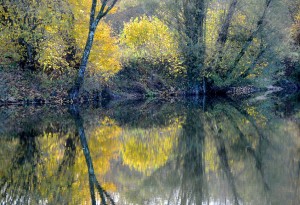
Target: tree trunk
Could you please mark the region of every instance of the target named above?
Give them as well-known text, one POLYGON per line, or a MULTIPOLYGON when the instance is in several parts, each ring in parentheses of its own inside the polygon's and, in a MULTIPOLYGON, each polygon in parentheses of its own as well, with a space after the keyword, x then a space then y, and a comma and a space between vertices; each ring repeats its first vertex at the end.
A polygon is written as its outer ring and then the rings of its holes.
POLYGON ((231 5, 230 3, 229 9, 224 22, 218 35, 217 44, 217 46, 224 46, 225 42, 226 43, 228 36, 229 27, 231 23, 233 17, 234 11, 235 13, 236 6, 238 2, 238 0, 232 0, 231 5))
POLYGON ((260 48, 260 50, 256 57, 253 61, 251 65, 241 74, 240 75, 239 77, 243 78, 247 77, 256 66, 260 59, 262 57, 266 50, 266 46, 265 48, 262 41, 261 43, 260 48))
POLYGON ((220 30, 218 36, 216 44, 216 56, 214 60, 211 65, 211 66, 215 67, 219 67, 219 64, 222 60, 222 50, 228 38, 228 34, 230 25, 236 8, 238 1, 239 0, 232 0, 232 1, 229 7, 227 14, 220 30))
POLYGON ((36 53, 35 50, 31 44, 26 42, 23 38, 20 38, 18 43, 26 48, 26 54, 25 59, 20 62, 22 68, 31 70, 35 70, 35 57, 36 53))
POLYGON ((201 81, 200 74, 201 69, 204 63, 205 46, 204 37, 204 31, 205 9, 205 4, 204 0, 183 0, 183 13, 184 19, 185 33, 187 40, 186 44, 187 46, 186 51, 182 51, 185 53, 185 63, 187 67, 187 76, 188 86, 186 94, 189 95, 199 95, 199 92, 202 91, 201 81))
POLYGON ((74 101, 75 101, 78 99, 79 91, 82 85, 84 80, 84 76, 88 61, 88 60, 93 43, 96 26, 94 25, 93 24, 90 28, 89 33, 83 55, 79 69, 77 78, 76 79, 75 84, 71 90, 70 93, 70 99, 74 101))
POLYGON ((86 44, 81 62, 76 80, 74 85, 70 91, 69 92, 69 97, 72 101, 76 103, 78 100, 79 92, 82 85, 84 81, 84 76, 88 61, 93 42, 96 29, 101 19, 109 13, 109 12, 114 7, 118 0, 102 0, 101 2, 102 4, 98 13, 96 17, 97 0, 92 0, 92 3, 90 15, 89 32, 86 44), (111 2, 110 6, 108 3, 111 2))

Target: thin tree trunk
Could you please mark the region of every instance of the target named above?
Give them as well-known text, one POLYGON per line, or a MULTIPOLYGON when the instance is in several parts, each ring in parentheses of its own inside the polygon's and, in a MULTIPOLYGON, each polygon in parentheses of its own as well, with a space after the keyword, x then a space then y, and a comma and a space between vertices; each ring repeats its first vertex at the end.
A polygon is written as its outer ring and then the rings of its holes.
POLYGON ((217 46, 224 46, 224 45, 226 42, 227 41, 229 28, 234 14, 238 1, 239 0, 232 0, 231 5, 230 3, 229 9, 224 22, 218 35, 217 44, 217 46))
POLYGON ((88 38, 86 44, 81 62, 79 69, 77 78, 76 79, 75 84, 70 93, 70 99, 75 100, 77 100, 79 93, 79 91, 84 81, 84 77, 88 61, 90 53, 93 43, 96 27, 91 27, 89 33, 88 38))
POLYGON ((263 43, 261 43, 260 50, 256 57, 253 61, 251 65, 239 76, 242 78, 243 78, 247 77, 256 66, 260 59, 262 57, 266 50, 266 48, 264 48, 263 43))
POLYGON ((90 17, 89 32, 86 44, 79 69, 78 74, 73 87, 69 92, 69 96, 70 98, 73 102, 77 102, 79 94, 80 89, 82 86, 84 81, 84 77, 89 57, 93 42, 96 29, 101 19, 108 14, 115 5, 116 4, 118 0, 102 0, 101 2, 102 4, 98 13, 96 17, 96 14, 97 0, 93 0, 91 8, 90 17), (111 2, 110 6, 107 2, 111 2))
POLYGON ((227 14, 220 30, 218 36, 216 43, 216 56, 211 66, 216 67, 218 67, 220 62, 222 61, 222 51, 224 46, 227 41, 228 37, 229 28, 232 21, 233 16, 235 12, 238 1, 239 0, 232 0, 232 1, 229 7, 227 14))

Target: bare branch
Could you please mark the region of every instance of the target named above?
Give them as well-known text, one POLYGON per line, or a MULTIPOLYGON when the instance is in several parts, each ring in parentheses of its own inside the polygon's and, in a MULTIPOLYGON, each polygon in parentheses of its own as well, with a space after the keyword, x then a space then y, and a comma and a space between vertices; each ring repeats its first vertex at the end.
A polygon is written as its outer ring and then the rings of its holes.
POLYGON ((103 13, 104 10, 108 2, 108 0, 102 0, 102 3, 101 8, 99 12, 99 13, 103 13))
POLYGON ((110 12, 117 2, 119 0, 113 0, 113 3, 112 1, 111 6, 110 4, 106 10, 105 9, 105 8, 108 2, 108 0, 104 0, 104 1, 100 10, 95 20, 96 25, 98 25, 99 21, 110 12))
POLYGON ((91 28, 94 22, 95 18, 95 13, 97 5, 97 0, 93 0, 91 8, 90 17, 90 28, 91 28))

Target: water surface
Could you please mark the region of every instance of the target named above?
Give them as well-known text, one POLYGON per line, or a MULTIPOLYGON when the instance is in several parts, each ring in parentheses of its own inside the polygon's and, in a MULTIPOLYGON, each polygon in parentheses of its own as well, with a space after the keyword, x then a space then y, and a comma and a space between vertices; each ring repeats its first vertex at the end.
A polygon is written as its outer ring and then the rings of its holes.
POLYGON ((246 204, 257 205, 261 204, 296 205, 300 204, 300 108, 297 97, 287 99, 280 96, 271 96, 266 99, 254 98, 241 100, 237 103, 229 99, 207 99, 135 102, 114 102, 107 104, 78 107, 58 107, 54 106, 32 107, 0 107, 0 204, 89 204, 152 205, 246 204))

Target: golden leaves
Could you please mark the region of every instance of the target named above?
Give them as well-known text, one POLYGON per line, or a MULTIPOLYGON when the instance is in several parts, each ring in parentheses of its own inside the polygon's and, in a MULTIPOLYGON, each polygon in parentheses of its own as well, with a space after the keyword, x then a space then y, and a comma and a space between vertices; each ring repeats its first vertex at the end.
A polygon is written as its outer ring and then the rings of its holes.
POLYGON ((160 20, 156 17, 152 17, 142 16, 144 17, 134 19, 124 25, 124 29, 121 35, 120 41, 121 45, 125 48, 124 54, 124 58, 130 59, 135 58, 146 59, 150 59, 150 61, 159 61, 163 62, 164 60, 179 61, 178 43, 175 41, 175 37, 173 32, 160 20))
POLYGON ((180 128, 177 123, 169 127, 154 129, 154 127, 151 131, 142 129, 130 130, 126 130, 124 133, 124 143, 122 147, 122 154, 123 162, 131 168, 146 174, 150 174, 154 170, 164 165, 172 154, 173 149, 176 144, 177 140, 178 132, 180 128))
MULTIPOLYGON (((88 68, 91 75, 99 75, 102 77, 107 78, 111 76, 117 72, 121 69, 120 60, 120 50, 117 44, 119 40, 113 36, 113 32, 108 24, 104 22, 101 22, 97 29, 95 34, 94 41, 89 60, 88 68)), ((73 35, 75 39, 76 43, 77 49, 76 59, 79 60, 81 58, 83 50, 85 46, 89 28, 89 17, 91 1, 89 0, 87 1, 69 0, 74 16, 74 22, 73 35)))

